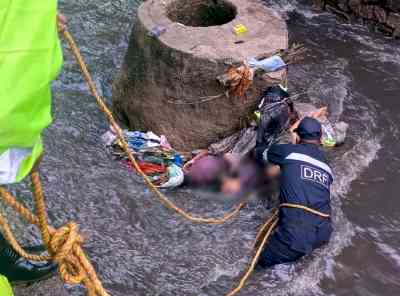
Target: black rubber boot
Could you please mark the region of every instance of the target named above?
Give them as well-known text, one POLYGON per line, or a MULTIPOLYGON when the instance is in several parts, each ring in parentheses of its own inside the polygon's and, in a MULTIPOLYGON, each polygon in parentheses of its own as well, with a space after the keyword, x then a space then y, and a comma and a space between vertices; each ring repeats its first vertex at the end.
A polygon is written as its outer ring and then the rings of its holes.
MULTIPOLYGON (((34 262, 23 258, 16 253, 9 244, 5 241, 0 234, 0 274, 4 275, 12 284, 30 284, 50 278, 57 272, 57 264, 49 262, 34 262)), ((23 247, 29 253, 40 253, 46 250, 43 246, 23 247)))

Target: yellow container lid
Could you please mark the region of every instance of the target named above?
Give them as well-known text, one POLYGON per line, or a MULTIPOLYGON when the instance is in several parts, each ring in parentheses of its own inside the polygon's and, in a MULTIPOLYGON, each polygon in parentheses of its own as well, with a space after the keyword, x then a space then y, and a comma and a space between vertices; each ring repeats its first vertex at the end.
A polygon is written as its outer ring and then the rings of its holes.
POLYGON ((239 25, 235 25, 234 28, 233 28, 236 35, 240 35, 245 33, 249 31, 248 30, 246 26, 242 24, 237 24, 239 25))

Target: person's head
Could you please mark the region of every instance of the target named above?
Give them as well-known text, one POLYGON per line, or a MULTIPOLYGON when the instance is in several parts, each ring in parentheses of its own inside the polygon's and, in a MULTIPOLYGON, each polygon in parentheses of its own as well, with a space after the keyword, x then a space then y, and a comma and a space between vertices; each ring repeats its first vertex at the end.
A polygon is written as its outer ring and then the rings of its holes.
POLYGON ((303 143, 308 143, 318 145, 322 144, 321 143, 322 131, 322 127, 320 122, 317 120, 311 117, 305 117, 300 123, 298 127, 295 131, 297 133, 298 137, 298 142, 303 143))

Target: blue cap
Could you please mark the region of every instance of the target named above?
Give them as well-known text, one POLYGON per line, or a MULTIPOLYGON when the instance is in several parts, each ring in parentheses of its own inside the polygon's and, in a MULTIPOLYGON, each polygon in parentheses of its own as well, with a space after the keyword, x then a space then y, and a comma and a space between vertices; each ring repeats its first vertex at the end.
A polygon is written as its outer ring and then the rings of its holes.
POLYGON ((313 118, 309 117, 305 117, 300 123, 298 127, 295 131, 299 136, 301 139, 308 140, 318 140, 321 138, 322 134, 322 127, 320 123, 320 122, 313 118))

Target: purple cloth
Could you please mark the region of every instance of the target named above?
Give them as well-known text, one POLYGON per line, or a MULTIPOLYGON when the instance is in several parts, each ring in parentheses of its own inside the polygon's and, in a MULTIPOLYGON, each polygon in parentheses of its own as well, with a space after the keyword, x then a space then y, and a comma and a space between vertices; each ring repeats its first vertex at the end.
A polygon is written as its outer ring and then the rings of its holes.
POLYGON ((186 176, 187 180, 190 185, 197 186, 203 186, 212 185, 219 181, 220 177, 226 169, 226 164, 222 157, 212 156, 206 156, 196 161, 190 168, 186 176))

